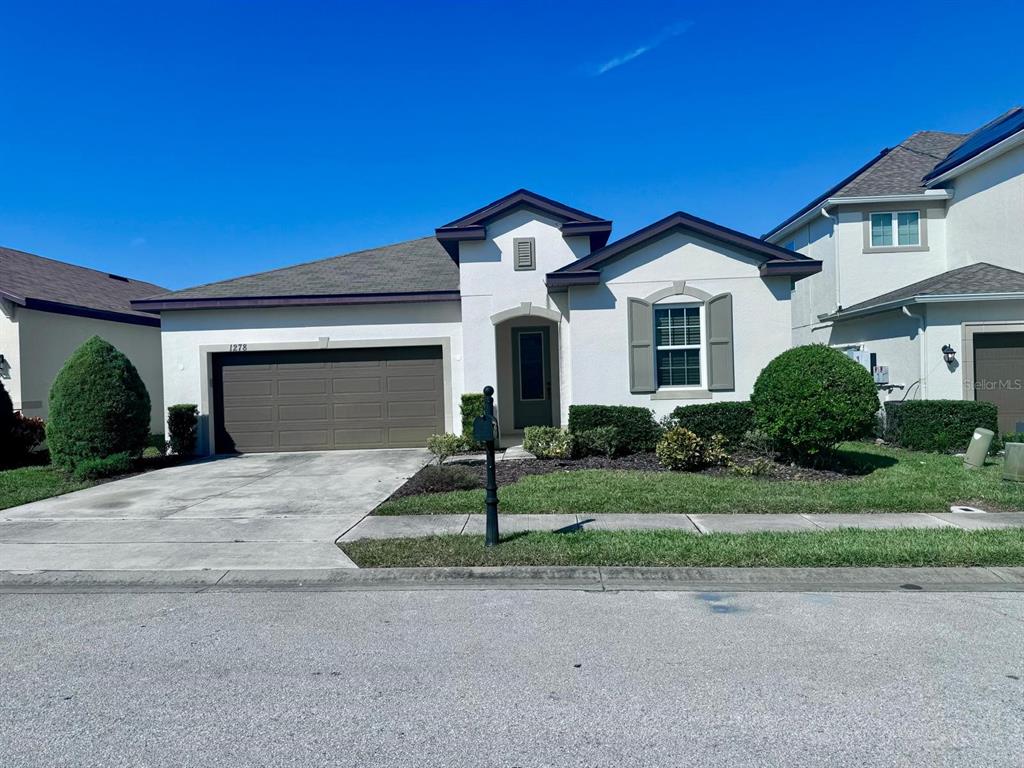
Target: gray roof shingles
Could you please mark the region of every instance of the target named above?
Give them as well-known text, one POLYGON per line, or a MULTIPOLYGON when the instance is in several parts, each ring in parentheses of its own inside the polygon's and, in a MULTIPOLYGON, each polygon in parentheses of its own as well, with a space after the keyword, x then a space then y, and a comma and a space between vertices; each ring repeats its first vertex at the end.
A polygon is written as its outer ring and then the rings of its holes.
POLYGON ((0 292, 18 303, 43 302, 107 313, 113 313, 154 320, 153 314, 134 310, 130 304, 132 300, 154 295, 166 289, 151 283, 113 276, 107 273, 0 246, 0 292))
POLYGON ((459 288, 459 268, 435 237, 431 236, 370 249, 167 293, 153 298, 160 301, 331 296, 346 296, 440 292, 457 292, 459 288))
POLYGON ((838 314, 839 316, 875 307, 908 301, 918 297, 931 296, 1003 294, 1008 293, 1024 293, 1024 273, 984 262, 980 262, 945 272, 842 309, 838 314))
POLYGON ((832 197, 849 197, 916 194, 926 190, 922 178, 965 139, 966 135, 931 131, 920 131, 912 135, 891 150, 883 157, 832 195, 832 197))

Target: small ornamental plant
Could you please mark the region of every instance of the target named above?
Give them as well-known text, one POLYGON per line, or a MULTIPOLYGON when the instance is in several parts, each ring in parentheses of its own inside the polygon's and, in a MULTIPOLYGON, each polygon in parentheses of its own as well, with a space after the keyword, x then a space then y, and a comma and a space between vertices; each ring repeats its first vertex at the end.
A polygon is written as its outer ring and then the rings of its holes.
POLYGON ((692 431, 684 427, 673 427, 666 431, 656 446, 656 455, 662 465, 673 470, 693 471, 716 465, 724 464, 728 459, 725 448, 726 440, 720 433, 707 438, 702 438, 692 431))

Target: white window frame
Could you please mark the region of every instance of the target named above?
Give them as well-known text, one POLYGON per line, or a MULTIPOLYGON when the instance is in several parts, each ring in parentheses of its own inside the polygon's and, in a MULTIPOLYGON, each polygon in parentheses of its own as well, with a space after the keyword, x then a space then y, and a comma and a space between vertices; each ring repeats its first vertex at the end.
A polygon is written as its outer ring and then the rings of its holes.
POLYGON ((897 211, 870 211, 868 215, 868 247, 872 249, 893 249, 920 248, 922 244, 922 212, 918 210, 901 210, 897 211), (889 245, 876 245, 873 239, 873 216, 890 215, 891 221, 893 243, 889 245), (917 243, 899 244, 899 214, 915 214, 917 218, 917 243))
POLYGON ((702 390, 707 380, 706 326, 705 307, 704 302, 686 302, 672 301, 664 303, 654 303, 652 312, 653 332, 654 377, 657 391, 675 391, 702 390), (695 345, 658 345, 657 326, 658 310, 698 308, 699 330, 699 343, 695 345), (695 349, 699 351, 699 380, 697 384, 689 385, 661 385, 658 380, 658 352, 663 351, 686 350, 695 349))

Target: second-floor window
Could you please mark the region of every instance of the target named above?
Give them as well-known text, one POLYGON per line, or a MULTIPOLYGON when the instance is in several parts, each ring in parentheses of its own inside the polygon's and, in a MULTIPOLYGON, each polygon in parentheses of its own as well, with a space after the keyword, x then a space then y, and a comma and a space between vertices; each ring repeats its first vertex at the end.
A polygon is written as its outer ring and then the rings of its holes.
POLYGON ((870 217, 870 246, 874 248, 885 247, 904 247, 921 245, 919 211, 904 211, 902 212, 884 212, 872 213, 870 217))

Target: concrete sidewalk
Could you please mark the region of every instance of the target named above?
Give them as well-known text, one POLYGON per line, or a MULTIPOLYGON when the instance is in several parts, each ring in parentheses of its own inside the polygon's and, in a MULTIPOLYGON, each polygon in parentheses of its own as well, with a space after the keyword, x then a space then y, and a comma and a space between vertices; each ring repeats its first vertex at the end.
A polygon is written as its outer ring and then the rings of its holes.
MULTIPOLYGON (((502 534, 526 531, 587 530, 677 530, 695 534, 779 531, 818 531, 842 528, 883 529, 912 528, 955 528, 965 530, 998 529, 1024 527, 1024 512, 994 513, 948 513, 785 514, 718 514, 700 515, 678 514, 508 514, 498 516, 502 534)), ((442 515, 368 516, 344 533, 341 542, 365 538, 395 538, 450 534, 484 534, 484 515, 480 514, 442 515)))

